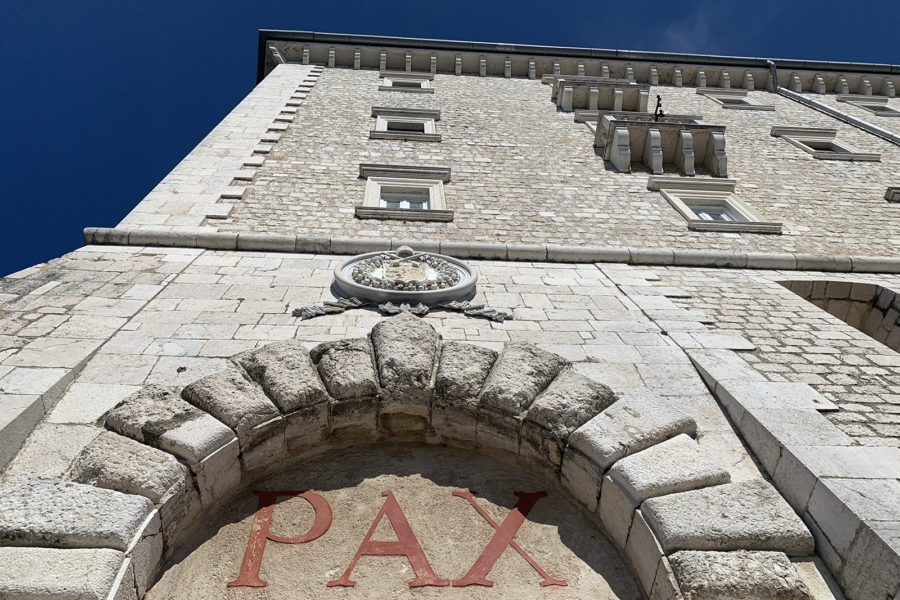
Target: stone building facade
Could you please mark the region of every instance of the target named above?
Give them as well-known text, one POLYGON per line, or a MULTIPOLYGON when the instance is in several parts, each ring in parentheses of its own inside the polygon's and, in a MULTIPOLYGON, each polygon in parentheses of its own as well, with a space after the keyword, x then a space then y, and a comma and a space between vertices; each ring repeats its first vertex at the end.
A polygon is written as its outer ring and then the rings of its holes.
POLYGON ((258 85, 119 225, 86 228, 84 248, 0 280, 0 557, 0 598, 103 598, 425 597, 722 598, 900 599, 900 135, 899 67, 265 31, 260 33, 258 85), (325 307, 336 298, 335 269, 353 255, 380 251, 398 259, 403 246, 465 261, 478 275, 474 299, 463 307, 325 307), (493 318, 471 308, 482 304, 513 318, 493 318))

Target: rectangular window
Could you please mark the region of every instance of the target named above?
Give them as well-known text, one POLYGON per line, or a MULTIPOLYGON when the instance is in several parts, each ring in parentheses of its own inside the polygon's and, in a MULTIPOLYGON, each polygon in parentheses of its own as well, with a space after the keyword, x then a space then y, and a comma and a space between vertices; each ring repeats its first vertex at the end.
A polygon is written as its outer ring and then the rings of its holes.
POLYGON ((453 211, 446 209, 443 184, 445 180, 449 181, 449 169, 433 167, 416 167, 381 165, 361 165, 361 175, 366 178, 365 196, 362 205, 355 208, 355 217, 364 219, 427 221, 453 221, 453 211), (376 175, 368 173, 380 173, 376 175))
POLYGON ((734 194, 735 180, 685 180, 679 177, 651 176, 648 181, 648 189, 657 190, 688 223, 688 229, 697 231, 744 233, 781 233, 782 224, 775 222, 765 222, 734 194))
POLYGON ((702 87, 697 89, 697 94, 704 95, 718 104, 724 109, 756 110, 769 111, 773 111, 775 107, 771 105, 755 104, 751 103, 748 99, 748 91, 740 89, 702 87))
POLYGON ((835 140, 837 129, 782 126, 773 126, 770 132, 770 136, 782 138, 794 146, 812 155, 815 159, 826 160, 869 161, 880 161, 880 154, 874 153, 864 153, 842 142, 838 144, 835 140))
POLYGON ((375 128, 370 133, 370 139, 396 139, 412 141, 437 142, 441 141, 441 135, 437 134, 435 122, 439 117, 439 111, 420 109, 409 109, 374 107, 371 114, 376 117, 375 128))
POLYGON ((380 206, 388 208, 397 209, 427 210, 430 206, 430 189, 410 187, 408 188, 392 186, 381 186, 380 206))
POLYGON ((433 93, 432 84, 434 77, 431 73, 427 73, 407 71, 382 71, 380 75, 382 79, 382 83, 379 87, 379 91, 393 91, 417 93, 433 93))

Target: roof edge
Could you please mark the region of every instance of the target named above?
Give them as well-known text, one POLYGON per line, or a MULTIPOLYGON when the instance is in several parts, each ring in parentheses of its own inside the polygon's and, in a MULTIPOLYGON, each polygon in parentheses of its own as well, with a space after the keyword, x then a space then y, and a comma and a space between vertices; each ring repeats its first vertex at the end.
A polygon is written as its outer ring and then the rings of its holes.
POLYGON ((299 42, 354 44, 366 46, 401 47, 413 49, 422 49, 477 52, 500 52, 513 55, 554 56, 577 58, 602 58, 624 60, 669 62, 687 64, 713 64, 725 66, 757 67, 766 66, 766 60, 772 60, 778 68, 829 71, 839 71, 878 74, 900 74, 900 65, 881 63, 866 63, 717 55, 649 51, 619 50, 577 47, 501 43, 355 34, 344 34, 308 31, 261 29, 259 33, 257 71, 257 80, 261 81, 265 74, 266 49, 269 41, 277 40, 299 42))

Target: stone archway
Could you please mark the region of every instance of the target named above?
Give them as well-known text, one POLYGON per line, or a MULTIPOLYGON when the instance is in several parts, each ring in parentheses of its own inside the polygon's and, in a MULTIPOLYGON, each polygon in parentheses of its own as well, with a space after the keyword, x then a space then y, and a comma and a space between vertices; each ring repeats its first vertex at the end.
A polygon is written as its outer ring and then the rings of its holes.
POLYGON ((691 437, 697 429, 694 419, 664 398, 643 394, 617 398, 608 388, 575 372, 565 359, 528 344, 509 344, 499 353, 466 343, 447 342, 425 321, 406 313, 376 324, 369 336, 323 343, 309 351, 297 342, 277 343, 233 357, 235 368, 200 380, 180 390, 149 386, 130 396, 104 416, 105 431, 73 462, 68 481, 40 480, 3 482, 0 493, 0 544, 30 548, 1 548, 6 564, 29 566, 69 560, 84 572, 85 585, 117 594, 115 598, 141 598, 158 575, 162 563, 206 513, 229 502, 237 491, 323 448, 394 441, 451 445, 510 455, 558 480, 561 487, 602 525, 648 598, 704 597, 728 589, 734 598, 807 598, 805 588, 787 556, 812 556, 815 544, 807 528, 771 485, 760 479, 729 483, 729 473, 706 457, 691 437))

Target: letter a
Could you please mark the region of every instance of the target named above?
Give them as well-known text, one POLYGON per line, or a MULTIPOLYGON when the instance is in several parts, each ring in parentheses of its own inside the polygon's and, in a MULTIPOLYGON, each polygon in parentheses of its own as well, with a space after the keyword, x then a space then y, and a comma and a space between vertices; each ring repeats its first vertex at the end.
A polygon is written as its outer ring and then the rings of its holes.
POLYGON ((266 587, 268 583, 260 579, 259 572, 267 540, 290 544, 305 543, 321 537, 331 527, 333 515, 331 508, 325 498, 313 492, 287 491, 270 492, 254 491, 260 497, 238 578, 227 583, 227 587, 266 587), (315 515, 313 525, 306 534, 292 538, 281 537, 270 532, 275 503, 280 496, 302 497, 312 505, 315 515))
POLYGON ((345 572, 340 578, 327 583, 328 587, 342 586, 353 587, 357 584, 349 578, 361 556, 406 556, 413 568, 416 578, 408 583, 410 587, 436 586, 441 587, 450 585, 449 580, 437 577, 430 565, 425 554, 393 493, 388 490, 382 494, 386 499, 345 572), (386 515, 399 541, 375 541, 371 539, 378 525, 386 515))
POLYGON ((539 499, 548 496, 546 492, 527 493, 523 492, 513 492, 519 500, 500 526, 475 502, 473 492, 453 492, 452 495, 466 499, 495 530, 494 535, 468 572, 462 577, 453 581, 453 587, 463 587, 471 585, 493 586, 494 582, 486 577, 507 546, 512 546, 543 578, 539 586, 567 586, 567 581, 553 578, 536 563, 513 539, 518 530, 531 510, 539 499))

